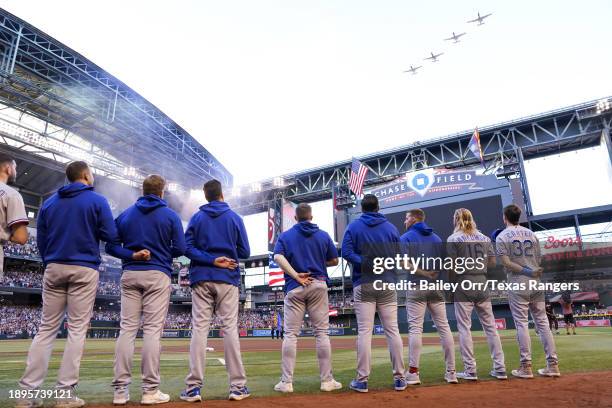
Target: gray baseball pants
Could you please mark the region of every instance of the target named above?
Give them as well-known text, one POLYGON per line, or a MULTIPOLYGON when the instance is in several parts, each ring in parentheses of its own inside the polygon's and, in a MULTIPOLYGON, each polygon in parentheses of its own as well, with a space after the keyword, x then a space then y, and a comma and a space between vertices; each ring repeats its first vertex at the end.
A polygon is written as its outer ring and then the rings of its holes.
POLYGON ((49 263, 44 273, 42 297, 43 301, 42 315, 39 330, 31 344, 28 354, 25 371, 18 384, 24 389, 38 389, 43 382, 46 376, 55 338, 65 315, 67 315, 68 335, 64 350, 62 361, 59 369, 56 388, 61 389, 66 389, 77 385, 79 378, 79 369, 88 328, 90 323, 98 282, 99 275, 97 270, 84 266, 49 263))
POLYGON ((397 297, 395 292, 374 291, 367 289, 368 294, 364 295, 364 285, 360 285, 353 289, 354 303, 358 326, 357 351, 357 381, 368 381, 371 369, 371 344, 376 312, 378 312, 387 342, 391 360, 394 379, 404 378, 405 369, 403 357, 403 346, 401 336, 399 332, 397 316, 397 297))
POLYGON ((281 381, 292 383, 296 359, 297 338, 306 312, 308 313, 314 332, 316 344, 317 358, 319 363, 320 377, 321 382, 332 380, 331 347, 328 331, 329 327, 329 311, 327 285, 324 281, 316 280, 306 287, 300 286, 288 292, 284 300, 284 339, 282 345, 281 381))
POLYGON ((445 302, 438 300, 430 300, 425 296, 420 296, 413 298, 408 298, 406 304, 407 318, 409 325, 409 367, 419 368, 422 346, 422 338, 424 318, 427 309, 430 313, 438 332, 444 353, 444 358, 447 371, 455 371, 454 341, 447 318, 445 302))
POLYGON ((127 387, 131 382, 131 369, 134 351, 134 344, 142 319, 143 339, 141 367, 142 379, 142 391, 148 393, 154 392, 158 389, 160 382, 160 362, 161 346, 160 342, 168 310, 171 292, 170 279, 166 273, 155 270, 131 271, 126 269, 121 276, 121 314, 120 333, 116 343, 115 352, 113 387, 120 388, 127 387))
POLYGON ((541 295, 508 291, 509 304, 517 332, 517 341, 519 345, 520 359, 521 364, 531 362, 532 358, 531 353, 531 340, 528 325, 528 313, 530 312, 536 327, 537 332, 545 352, 547 363, 554 366, 558 361, 554 339, 548 323, 548 319, 545 310, 545 303, 541 295))
POLYGON ((495 319, 490 300, 478 302, 459 301, 454 303, 455 314, 456 318, 459 337, 459 344, 465 372, 472 373, 477 373, 476 361, 474 355, 473 342, 471 332, 471 319, 472 311, 475 310, 486 336, 488 345, 493 363, 493 367, 496 372, 505 372, 504 355, 500 338, 495 325, 495 319))
POLYGON ((190 344, 190 371, 185 380, 186 385, 188 390, 202 386, 204 380, 205 370, 207 340, 211 323, 215 314, 221 321, 221 328, 223 332, 223 340, 224 354, 229 381, 230 391, 240 389, 246 385, 246 375, 241 356, 238 327, 239 291, 238 287, 230 284, 210 281, 201 281, 192 286, 192 336, 190 344))

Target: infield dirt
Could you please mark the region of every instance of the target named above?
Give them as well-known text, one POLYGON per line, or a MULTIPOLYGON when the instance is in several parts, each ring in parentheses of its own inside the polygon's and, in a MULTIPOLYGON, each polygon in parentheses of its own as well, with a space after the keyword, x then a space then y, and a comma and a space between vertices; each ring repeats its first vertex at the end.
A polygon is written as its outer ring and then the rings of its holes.
MULTIPOLYGON (((447 408, 451 407, 472 408, 493 408, 516 407, 542 408, 589 407, 612 407, 612 392, 610 392, 610 381, 612 377, 612 371, 567 374, 559 378, 538 378, 530 380, 512 379, 505 381, 483 381, 471 383, 465 382, 453 385, 420 386, 410 387, 403 392, 387 391, 374 391, 366 394, 347 391, 316 394, 289 394, 270 397, 254 397, 238 402, 219 400, 206 400, 202 405, 198 403, 172 402, 160 406, 166 408, 183 408, 204 406, 214 408, 236 407, 245 408, 277 408, 287 406, 295 408, 314 408, 318 407, 351 408, 362 406, 393 408, 404 408, 417 406, 431 408, 447 408)), ((92 408, 110 408, 114 405, 87 405, 92 408)), ((134 406, 139 405, 137 401, 129 404, 134 406)))

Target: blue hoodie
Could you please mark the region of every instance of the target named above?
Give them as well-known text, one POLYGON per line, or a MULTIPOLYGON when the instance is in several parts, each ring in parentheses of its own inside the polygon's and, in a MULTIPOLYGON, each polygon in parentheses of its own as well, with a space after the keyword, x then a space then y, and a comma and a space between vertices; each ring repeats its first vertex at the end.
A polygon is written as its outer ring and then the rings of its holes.
MULTIPOLYGON (((132 251, 138 251, 142 249, 148 249, 151 253, 151 259, 147 261, 123 260, 123 270, 159 270, 170 276, 172 271, 172 259, 183 255, 185 251, 185 238, 180 218, 173 210, 167 207, 167 203, 157 195, 150 194, 139 198, 134 205, 128 208, 118 216, 115 221, 120 239, 124 247, 132 251)), ((114 256, 118 256, 112 246, 107 245, 106 252, 114 256)))
POLYGON ((217 257, 225 256, 234 260, 245 259, 250 256, 250 249, 246 230, 242 218, 228 207, 227 203, 220 201, 214 201, 200 207, 200 210, 193 215, 189 223, 185 234, 186 242, 186 256, 191 259, 190 270, 190 281, 191 285, 201 281, 214 281, 228 283, 240 287, 240 271, 238 266, 233 270, 215 267, 213 262, 217 257))
MULTIPOLYGON (((358 286, 362 283, 361 280, 362 256, 368 247, 385 246, 389 244, 396 245, 399 241, 399 233, 396 227, 387 220, 383 214, 376 212, 367 212, 362 214, 360 218, 350 223, 345 232, 342 244, 342 257, 352 264, 352 278, 354 287, 358 286)), ((391 254, 385 254, 385 256, 394 256, 391 254)))
MULTIPOLYGON (((286 258, 296 272, 300 273, 309 271, 312 278, 328 281, 327 267, 326 262, 336 259, 338 256, 337 250, 330 236, 324 231, 320 230, 318 226, 308 221, 303 221, 295 225, 290 229, 280 235, 274 249, 274 254, 281 254, 286 258)), ((285 290, 288 292, 300 285, 297 281, 285 273, 285 290)))
MULTIPOLYGON (((417 222, 410 227, 400 238, 404 250, 408 252, 409 256, 414 257, 429 257, 431 258, 444 256, 443 246, 441 238, 424 222, 417 222)), ((429 279, 421 276, 411 275, 411 280, 416 280, 429 279)), ((425 270, 429 268, 421 268, 425 270)))
POLYGON ((106 241, 116 252, 122 258, 131 258, 133 252, 121 247, 111 210, 106 199, 101 195, 94 192, 93 187, 77 182, 62 186, 57 192, 44 202, 37 219, 37 244, 44 264, 54 263, 85 266, 97 270, 101 262, 100 253, 100 240, 106 241))

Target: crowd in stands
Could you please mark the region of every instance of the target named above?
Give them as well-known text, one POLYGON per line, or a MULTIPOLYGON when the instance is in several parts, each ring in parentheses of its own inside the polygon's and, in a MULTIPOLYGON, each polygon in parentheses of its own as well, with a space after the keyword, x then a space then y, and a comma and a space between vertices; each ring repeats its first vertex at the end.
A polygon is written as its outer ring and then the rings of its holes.
POLYGON ((167 316, 165 324, 163 329, 187 329, 191 327, 191 312, 182 312, 170 311, 167 316))
POLYGON ((98 285, 97 292, 100 295, 113 295, 117 296, 120 295, 120 284, 118 281, 110 280, 100 280, 98 285))
POLYGON ((329 306, 333 308, 352 308, 354 304, 353 299, 352 291, 345 291, 344 298, 341 292, 331 292, 329 295, 329 306))
MULTIPOLYGON (((238 320, 238 325, 239 329, 247 329, 252 328, 256 329, 269 328, 272 326, 273 320, 273 316, 271 312, 258 312, 250 310, 245 310, 240 312, 238 320)), ((216 322, 218 328, 220 322, 216 322)))
POLYGON ((188 286, 180 286, 173 284, 172 296, 185 297, 191 298, 191 288, 188 286))
POLYGON ((92 320, 101 321, 115 322, 120 320, 120 311, 118 310, 114 310, 109 309, 105 310, 94 310, 92 316, 92 320))
POLYGON ((21 335, 25 333, 28 337, 32 337, 37 332, 41 317, 42 308, 33 306, 4 306, 0 306, 0 335, 21 335))
POLYGON ((5 242, 3 246, 5 256, 10 256, 24 258, 39 259, 40 257, 36 241, 36 237, 30 235, 26 244, 20 245, 13 243, 9 241, 5 242))
MULTIPOLYGON (((40 321, 41 313, 41 307, 37 306, 28 306, 2 305, 0 308, 0 334, 5 334, 20 335, 25 331, 29 337, 36 333, 40 321)), ((270 328, 273 323, 273 315, 271 310, 262 312, 253 310, 244 310, 239 313, 238 322, 239 329, 263 329, 270 328)), ((164 327, 166 330, 187 329, 191 328, 191 311, 169 311, 164 327)), ((93 311, 92 320, 110 322, 114 323, 120 321, 120 311, 115 309, 108 309, 102 310, 98 308, 93 311)), ((216 315, 211 324, 211 329, 219 329, 221 326, 221 321, 216 315)), ((330 327, 341 327, 343 324, 339 324, 330 323, 330 327)), ((303 327, 309 327, 307 322, 303 327)))
MULTIPOLYGON (((9 287, 32 288, 42 288, 43 280, 43 273, 41 264, 35 264, 31 265, 12 265, 7 267, 3 275, 0 276, 0 286, 9 287)), ((110 276, 101 275, 97 291, 98 294, 105 295, 120 296, 120 284, 118 275, 110 276)), ((191 288, 173 285, 172 296, 191 297, 191 288)))
POLYGON ((0 279, 0 286, 28 288, 42 288, 43 276, 39 269, 36 265, 32 267, 19 268, 22 270, 14 270, 8 269, 0 279))

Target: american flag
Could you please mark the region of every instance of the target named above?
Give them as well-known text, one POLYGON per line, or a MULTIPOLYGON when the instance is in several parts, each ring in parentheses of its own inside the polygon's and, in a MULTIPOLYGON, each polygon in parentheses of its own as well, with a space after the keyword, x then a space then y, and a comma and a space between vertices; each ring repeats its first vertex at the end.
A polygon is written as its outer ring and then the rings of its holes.
POLYGON ((284 286, 285 281, 284 277, 284 273, 282 270, 274 260, 272 252, 269 255, 269 266, 268 271, 269 279, 268 283, 269 287, 278 286, 284 286))
POLYGON ((483 153, 481 148, 480 139, 478 128, 475 128, 474 132, 472 136, 468 145, 468 149, 478 158, 483 166, 484 166, 484 160, 483 153))
POLYGON ((361 195, 363 191, 363 187, 368 168, 359 161, 357 159, 353 159, 351 167, 351 172, 349 182, 349 186, 350 190, 354 192, 357 196, 361 195))

